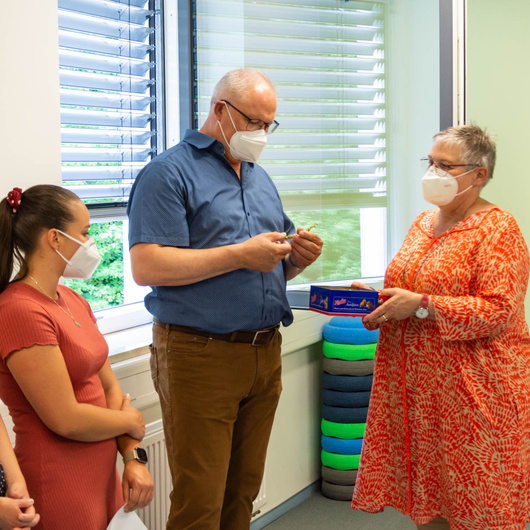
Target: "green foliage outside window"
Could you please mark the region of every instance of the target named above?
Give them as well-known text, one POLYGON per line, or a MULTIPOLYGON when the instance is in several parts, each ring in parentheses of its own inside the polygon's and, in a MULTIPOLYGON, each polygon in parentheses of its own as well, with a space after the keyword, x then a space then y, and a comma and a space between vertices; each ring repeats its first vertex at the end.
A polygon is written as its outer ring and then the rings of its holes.
POLYGON ((339 210, 303 211, 291 212, 286 212, 293 222, 296 228, 300 227, 307 228, 313 222, 318 225, 311 230, 320 236, 324 243, 322 255, 315 263, 289 282, 290 285, 327 280, 343 280, 347 278, 357 278, 361 276, 360 238, 360 216, 359 209, 341 209, 339 210))

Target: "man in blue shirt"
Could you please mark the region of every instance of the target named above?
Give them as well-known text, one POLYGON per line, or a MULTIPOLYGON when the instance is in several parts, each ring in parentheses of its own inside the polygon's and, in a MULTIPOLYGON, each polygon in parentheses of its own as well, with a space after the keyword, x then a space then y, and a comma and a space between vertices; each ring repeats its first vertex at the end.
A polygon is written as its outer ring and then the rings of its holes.
POLYGON ((154 159, 140 173, 132 189, 129 204, 131 260, 134 278, 139 284, 153 287, 144 302, 154 318, 151 366, 155 386, 160 398, 173 487, 167 530, 202 529, 242 530, 249 527, 253 500, 257 496, 262 479, 269 436, 281 388, 281 338, 278 324, 291 325, 293 318, 286 296, 286 282, 316 260, 322 251, 321 237, 299 228, 296 234, 292 223, 285 214, 277 190, 267 173, 255 163, 275 127, 276 95, 271 81, 257 70, 243 69, 228 72, 215 87, 209 115, 199 132, 188 130, 180 143, 154 159), (286 234, 294 234, 289 245, 286 234))

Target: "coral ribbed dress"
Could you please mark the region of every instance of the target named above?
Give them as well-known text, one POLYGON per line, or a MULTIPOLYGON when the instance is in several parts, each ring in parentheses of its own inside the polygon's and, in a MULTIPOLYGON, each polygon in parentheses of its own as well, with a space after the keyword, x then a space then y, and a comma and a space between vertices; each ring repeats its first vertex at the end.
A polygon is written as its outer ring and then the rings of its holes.
MULTIPOLYGON (((0 354, 3 361, 0 365, 0 397, 7 406, 12 417, 16 436, 15 452, 26 481, 30 495, 35 499, 35 507, 41 518, 38 528, 44 530, 104 530, 115 513, 123 503, 120 479, 116 469, 117 443, 115 438, 100 442, 78 442, 59 436, 46 427, 27 400, 4 363, 9 355, 16 355, 18 350, 36 345, 58 345, 64 357, 77 401, 106 408, 105 396, 98 374, 107 359, 108 347, 96 325, 94 316, 87 302, 68 287, 59 286, 58 292, 82 327, 79 326, 49 298, 29 285, 14 282, 0 296, 0 354)), ((43 381, 43 385, 53 386, 55 381, 43 381)))
POLYGON ((524 304, 530 262, 527 247, 515 220, 509 213, 493 208, 467 217, 439 237, 434 237, 432 225, 435 209, 420 214, 409 231, 402 247, 387 269, 384 287, 397 287, 430 295, 437 320, 412 317, 403 321, 390 321, 381 325, 374 372, 374 380, 360 466, 351 507, 375 513, 389 505, 410 516, 416 524, 424 524, 436 517, 445 517, 453 530, 522 530, 530 514, 530 337, 525 319, 524 304))

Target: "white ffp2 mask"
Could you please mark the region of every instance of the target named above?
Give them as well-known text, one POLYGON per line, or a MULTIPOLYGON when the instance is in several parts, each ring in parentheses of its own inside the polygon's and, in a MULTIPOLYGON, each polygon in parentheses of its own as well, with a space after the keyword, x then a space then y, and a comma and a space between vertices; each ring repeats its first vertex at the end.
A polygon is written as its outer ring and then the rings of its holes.
POLYGON ((231 116, 229 109, 226 107, 233 126, 236 131, 231 138, 230 142, 228 142, 225 135, 220 120, 218 123, 224 139, 229 145, 231 155, 238 160, 256 163, 267 143, 267 137, 265 131, 262 129, 255 131, 238 131, 231 116))
POLYGON ((458 184, 456 179, 465 175, 477 168, 474 168, 466 172, 459 175, 453 176, 446 172, 438 168, 431 166, 422 178, 422 184, 423 198, 427 201, 437 206, 443 206, 449 204, 455 197, 464 193, 473 187, 472 185, 458 193, 458 184))
POLYGON ((62 276, 66 278, 78 279, 82 279, 86 280, 90 279, 101 260, 96 244, 93 238, 90 237, 86 242, 82 242, 74 238, 60 230, 58 232, 80 245, 78 249, 70 259, 71 260, 66 259, 57 249, 56 251, 67 264, 63 272, 62 276))

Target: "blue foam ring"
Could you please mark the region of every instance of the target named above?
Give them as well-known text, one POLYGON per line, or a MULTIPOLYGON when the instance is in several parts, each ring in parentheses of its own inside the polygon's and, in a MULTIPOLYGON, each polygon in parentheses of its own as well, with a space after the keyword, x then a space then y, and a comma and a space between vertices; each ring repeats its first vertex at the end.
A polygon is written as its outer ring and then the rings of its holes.
POLYGON ((330 422, 343 423, 364 423, 367 421, 368 407, 351 408, 345 407, 335 407, 323 404, 322 405, 322 417, 330 422))
POLYGON ((334 375, 324 372, 322 375, 322 387, 326 389, 349 392, 353 392, 370 391, 372 386, 373 379, 373 375, 361 376, 338 375, 334 375))
POLYGON ((363 407, 367 407, 369 404, 371 392, 369 391, 351 392, 337 391, 323 388, 322 391, 322 400, 324 404, 334 406, 356 408, 363 407))
POLYGON ((321 443, 322 449, 328 452, 332 453, 336 453, 344 455, 349 455, 360 454, 362 446, 363 440, 362 438, 348 440, 330 437, 323 435, 321 437, 321 443))
POLYGON ((323 330, 323 338, 329 342, 333 343, 356 344, 360 345, 364 344, 377 343, 379 335, 379 330, 368 331, 362 324, 362 318, 358 317, 333 317, 329 322, 324 325, 323 330))

